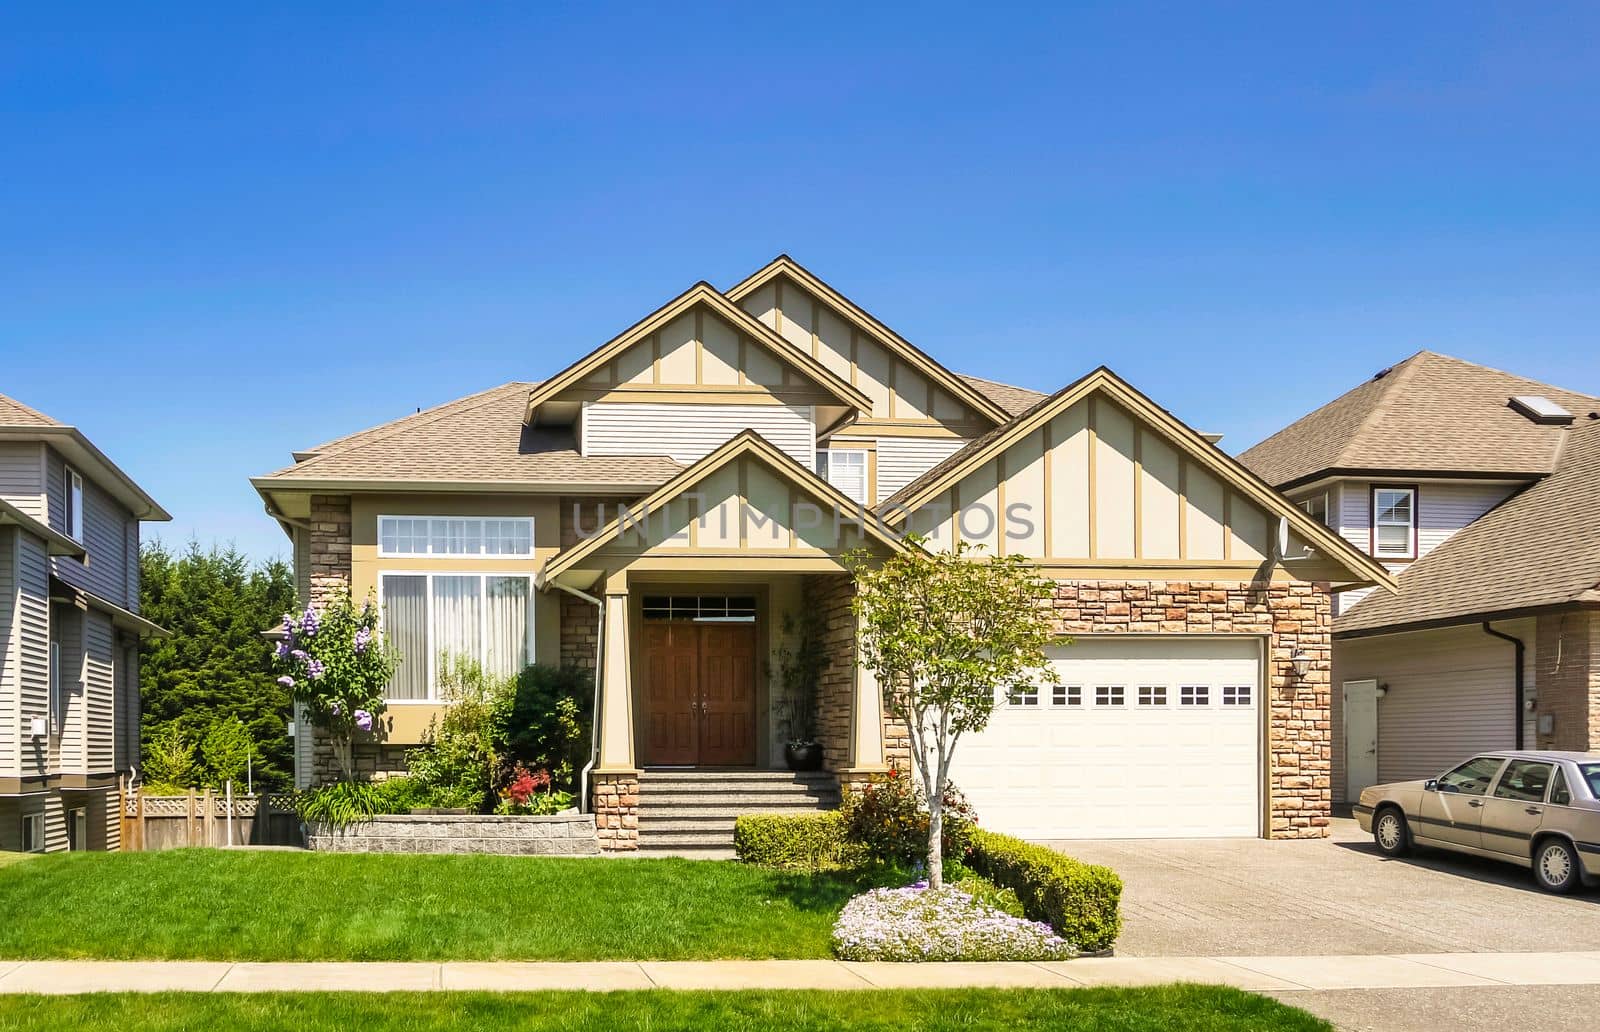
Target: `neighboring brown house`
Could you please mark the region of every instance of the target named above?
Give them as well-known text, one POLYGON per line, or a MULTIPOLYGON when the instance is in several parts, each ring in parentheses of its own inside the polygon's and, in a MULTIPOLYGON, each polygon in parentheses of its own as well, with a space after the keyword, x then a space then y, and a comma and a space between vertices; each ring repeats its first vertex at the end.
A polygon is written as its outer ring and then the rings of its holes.
MULTIPOLYGON (((963 743, 957 778, 988 826, 1031 836, 1323 836, 1329 816, 1329 620, 1333 590, 1393 584, 1386 571, 1106 369, 1095 370, 1051 396, 954 373, 788 257, 780 257, 725 292, 701 282, 544 382, 509 384, 294 454, 295 464, 252 481, 293 542, 302 593, 316 603, 342 585, 381 599, 387 635, 404 654, 381 736, 359 758, 373 773, 392 772, 441 706, 435 669, 446 653, 464 653, 502 674, 534 661, 596 668, 599 703, 591 798, 607 848, 725 846, 733 811, 760 802, 784 760, 774 672, 799 614, 820 614, 832 663, 821 687, 820 734, 831 779, 858 780, 906 758, 904 731, 886 719, 872 674, 856 666, 846 550, 902 550, 907 526, 930 536, 932 548, 960 539, 1029 558, 1057 582, 1056 625, 1075 640, 1051 651, 1061 684, 1004 701, 988 729, 963 743)), ((328 751, 300 727, 297 783, 327 778, 328 751)))
POLYGON ((118 777, 133 772, 140 759, 138 664, 138 638, 164 631, 139 616, 139 522, 171 517, 78 430, 0 395, 0 850, 119 849, 118 777))
POLYGON ((1518 747, 1600 751, 1600 466, 1600 398, 1425 351, 1381 373, 1240 455, 1242 462, 1398 574, 1398 594, 1349 592, 1337 599, 1334 626, 1334 796, 1350 801, 1368 784, 1432 776, 1478 751, 1518 747))

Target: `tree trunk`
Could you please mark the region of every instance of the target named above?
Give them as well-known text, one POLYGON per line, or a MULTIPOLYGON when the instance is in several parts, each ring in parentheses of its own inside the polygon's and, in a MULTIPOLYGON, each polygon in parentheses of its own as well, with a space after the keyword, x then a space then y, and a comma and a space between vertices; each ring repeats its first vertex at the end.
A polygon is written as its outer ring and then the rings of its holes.
POLYGON ((936 889, 943 886, 942 853, 942 799, 930 799, 929 847, 928 852, 928 887, 936 889))

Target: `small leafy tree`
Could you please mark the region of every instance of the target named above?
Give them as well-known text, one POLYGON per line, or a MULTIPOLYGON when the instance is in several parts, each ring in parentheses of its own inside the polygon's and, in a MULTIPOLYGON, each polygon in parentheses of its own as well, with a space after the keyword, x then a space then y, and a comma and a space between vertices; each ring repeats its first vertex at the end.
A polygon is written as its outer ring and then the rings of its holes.
POLYGON ((201 743, 201 753, 210 772, 210 783, 220 787, 230 781, 243 783, 251 758, 253 739, 244 725, 239 719, 223 716, 214 721, 201 743))
POLYGON ((308 606, 298 619, 286 612, 283 617, 284 638, 276 648, 277 661, 289 672, 278 678, 278 683, 290 691, 296 703, 303 704, 313 725, 329 734, 336 760, 347 782, 354 782, 354 744, 357 733, 370 733, 386 707, 383 695, 396 667, 397 657, 385 645, 378 626, 378 610, 370 595, 358 608, 347 591, 338 594, 320 611, 308 606))
POLYGON ((961 736, 987 726, 998 696, 1055 679, 1044 650, 1053 639, 1047 603, 1054 588, 1023 556, 978 557, 974 546, 962 541, 951 551, 929 553, 913 538, 909 549, 876 565, 865 551, 848 556, 857 583, 853 607, 859 622, 859 662, 876 673, 888 711, 908 727, 914 766, 928 811, 928 884, 936 889, 943 884, 942 847, 943 813, 952 759, 961 736))
POLYGON ((143 741, 144 781, 148 789, 183 790, 193 786, 199 773, 192 743, 178 724, 170 723, 161 726, 155 733, 143 741))

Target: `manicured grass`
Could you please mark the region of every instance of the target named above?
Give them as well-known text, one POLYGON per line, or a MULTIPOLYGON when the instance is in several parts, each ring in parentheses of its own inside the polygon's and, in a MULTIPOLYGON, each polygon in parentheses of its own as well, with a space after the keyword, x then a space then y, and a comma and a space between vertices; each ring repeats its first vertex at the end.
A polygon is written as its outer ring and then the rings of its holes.
POLYGON ((188 849, 151 853, 58 853, 0 869, 0 958, 210 959, 215 960, 538 960, 776 958, 827 958, 832 922, 847 899, 866 886, 849 876, 779 872, 739 864, 672 860, 357 855, 188 849))
POLYGON ((226 994, 90 995, 67 997, 0 997, 0 1027, 26 1032, 68 1029, 80 1032, 172 1032, 201 1029, 366 1032, 497 1029, 507 1032, 610 1032, 689 1029, 711 1032, 736 1029, 849 1030, 853 1032, 1000 1032, 1004 1030, 1068 1030, 1198 1032, 1271 1029, 1277 1032, 1325 1032, 1331 1027, 1310 1015, 1267 998, 1220 987, 1172 986, 1136 989, 793 992, 675 992, 486 994, 472 993, 392 994, 226 994))

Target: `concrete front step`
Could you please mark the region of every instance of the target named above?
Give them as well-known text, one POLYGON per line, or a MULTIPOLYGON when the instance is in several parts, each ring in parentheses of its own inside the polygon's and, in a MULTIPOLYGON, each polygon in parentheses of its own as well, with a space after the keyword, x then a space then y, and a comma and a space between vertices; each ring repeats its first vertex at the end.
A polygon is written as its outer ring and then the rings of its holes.
POLYGON ((682 810, 690 812, 723 811, 730 813, 787 812, 798 810, 818 811, 835 808, 839 800, 819 797, 786 797, 766 795, 732 794, 725 795, 679 794, 668 796, 650 796, 641 792, 639 807, 641 814, 666 810, 682 810))
POLYGON ((685 781, 691 782, 752 781, 805 784, 835 784, 834 776, 825 772, 795 772, 780 770, 709 770, 646 768, 640 775, 643 783, 685 781))
POLYGON ((670 855, 720 859, 733 857, 733 835, 736 818, 745 814, 818 812, 838 807, 840 797, 836 780, 832 774, 755 770, 678 770, 646 769, 640 776, 638 818, 640 852, 652 855, 670 855))

